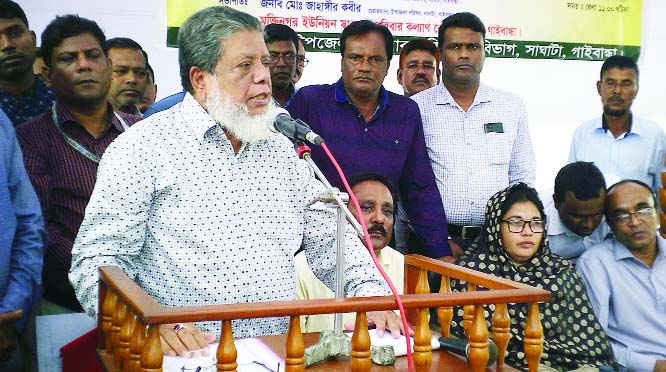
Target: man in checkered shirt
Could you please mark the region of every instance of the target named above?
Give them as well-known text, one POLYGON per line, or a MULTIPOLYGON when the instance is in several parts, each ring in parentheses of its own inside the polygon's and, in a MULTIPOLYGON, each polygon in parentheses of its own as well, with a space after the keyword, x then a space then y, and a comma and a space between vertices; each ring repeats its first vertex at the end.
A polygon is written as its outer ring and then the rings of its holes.
POLYGON ((489 197, 499 190, 521 181, 533 186, 535 177, 535 159, 531 143, 526 111, 522 100, 514 94, 485 85, 479 81, 485 58, 484 51, 485 26, 476 15, 469 13, 457 13, 444 19, 439 29, 438 40, 442 64, 442 84, 412 96, 419 106, 423 121, 425 139, 437 183, 447 215, 451 246, 455 254, 468 247, 480 232, 484 217, 484 207, 489 197))

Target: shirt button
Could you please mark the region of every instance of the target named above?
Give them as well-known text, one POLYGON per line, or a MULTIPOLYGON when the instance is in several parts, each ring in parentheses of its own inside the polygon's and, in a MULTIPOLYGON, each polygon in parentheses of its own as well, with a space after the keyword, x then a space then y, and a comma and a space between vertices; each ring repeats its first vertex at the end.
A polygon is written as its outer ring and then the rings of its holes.
POLYGON ((470 205, 473 205, 474 203, 474 201, 472 201, 471 200, 470 205))
POLYGON ((364 128, 364 131, 367 132, 368 132, 368 128, 364 128))

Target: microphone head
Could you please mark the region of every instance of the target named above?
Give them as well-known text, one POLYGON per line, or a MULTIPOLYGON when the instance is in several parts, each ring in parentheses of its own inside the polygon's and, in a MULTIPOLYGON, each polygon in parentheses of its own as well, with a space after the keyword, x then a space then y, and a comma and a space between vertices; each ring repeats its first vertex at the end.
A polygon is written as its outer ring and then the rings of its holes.
MULTIPOLYGON (((440 336, 439 340, 441 349, 449 351, 468 358, 469 342, 466 340, 460 339, 453 337, 445 338, 440 336)), ((497 361, 499 353, 497 346, 492 339, 488 339, 488 344, 489 356, 487 366, 491 365, 497 361)))
POLYGON ((281 107, 276 107, 270 112, 270 117, 267 123, 269 130, 274 133, 278 133, 280 132, 276 129, 275 124, 277 121, 282 119, 282 118, 291 120, 291 116, 287 110, 281 107))

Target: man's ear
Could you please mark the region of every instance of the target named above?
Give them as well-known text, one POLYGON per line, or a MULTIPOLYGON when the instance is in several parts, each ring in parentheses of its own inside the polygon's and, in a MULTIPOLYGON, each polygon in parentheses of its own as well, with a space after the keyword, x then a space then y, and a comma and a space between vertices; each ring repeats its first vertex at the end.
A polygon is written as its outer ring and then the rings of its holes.
POLYGON ((597 89, 597 91, 600 97, 602 95, 601 90, 602 81, 597 81, 596 85, 597 89))
POLYGON ((194 97, 202 100, 201 102, 205 101, 206 98, 205 95, 207 85, 207 81, 206 77, 210 74, 208 72, 203 70, 197 66, 192 66, 189 71, 189 78, 193 93, 194 97))
POLYGON ((45 65, 44 66, 42 70, 42 79, 47 87, 50 88, 52 88, 51 76, 51 68, 45 65))
POLYGON ((403 79, 402 69, 398 68, 397 73, 397 80, 400 85, 403 85, 402 79, 403 79))

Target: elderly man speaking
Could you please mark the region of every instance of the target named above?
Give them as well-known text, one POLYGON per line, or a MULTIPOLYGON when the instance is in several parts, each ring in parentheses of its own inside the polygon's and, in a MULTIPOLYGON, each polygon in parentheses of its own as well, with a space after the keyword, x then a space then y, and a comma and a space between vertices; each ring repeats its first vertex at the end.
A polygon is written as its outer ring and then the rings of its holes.
MULTIPOLYGON (((320 203, 307 206, 324 188, 304 162, 298 159, 288 138, 267 129, 273 108, 269 70, 270 58, 262 33, 262 26, 256 18, 227 7, 213 6, 194 13, 179 30, 179 58, 182 83, 187 92, 182 102, 133 126, 108 148, 100 164, 98 179, 74 248, 70 277, 82 306, 91 315, 97 312, 97 267, 107 265, 119 266, 162 305, 182 306, 295 299, 294 254, 302 244, 317 276, 330 288, 334 286, 335 212, 320 203)), ((346 233, 345 292, 347 296, 387 295, 389 291, 380 279, 360 241, 349 226, 346 233)), ((212 339, 193 324, 186 324, 184 333, 180 325, 161 326, 163 348, 167 354, 184 354, 189 350, 198 349, 212 339)), ((238 320, 233 327, 238 337, 287 332, 287 320, 283 318, 238 320)), ((377 312, 367 314, 378 326, 398 333, 400 320, 392 312, 377 312)), ((200 323, 201 329, 215 332, 218 324, 200 323)))

